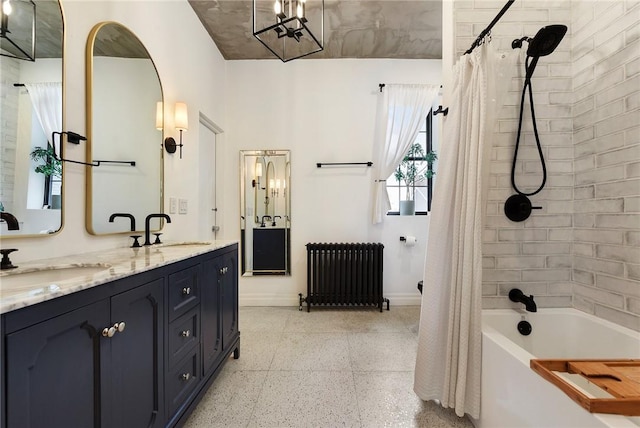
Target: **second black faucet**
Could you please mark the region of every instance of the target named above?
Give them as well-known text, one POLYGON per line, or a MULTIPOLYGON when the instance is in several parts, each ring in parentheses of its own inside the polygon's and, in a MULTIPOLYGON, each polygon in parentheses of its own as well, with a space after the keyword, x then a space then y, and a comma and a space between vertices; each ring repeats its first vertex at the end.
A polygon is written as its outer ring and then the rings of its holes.
POLYGON ((144 246, 152 245, 152 242, 150 240, 150 220, 153 218, 163 218, 168 222, 166 223, 171 223, 171 219, 169 215, 162 213, 157 213, 153 214, 150 214, 146 217, 145 222, 145 241, 144 246))

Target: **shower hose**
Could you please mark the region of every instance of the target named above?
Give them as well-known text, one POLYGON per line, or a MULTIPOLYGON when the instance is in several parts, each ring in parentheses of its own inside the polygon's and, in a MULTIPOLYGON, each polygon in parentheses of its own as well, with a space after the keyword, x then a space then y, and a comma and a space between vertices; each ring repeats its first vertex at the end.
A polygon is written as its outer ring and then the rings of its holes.
POLYGON ((526 196, 531 196, 537 194, 544 188, 547 177, 546 167, 536 123, 533 95, 532 90, 531 79, 537 58, 534 59, 534 64, 529 64, 532 57, 527 56, 525 63, 525 67, 526 75, 521 98, 520 110, 518 128, 514 154, 511 171, 511 182, 514 190, 519 194, 526 196), (533 126, 534 133, 542 170, 543 176, 542 181, 538 189, 530 193, 525 193, 518 189, 515 180, 515 172, 518 153, 523 120, 524 104, 527 88, 529 95, 529 101, 533 126))

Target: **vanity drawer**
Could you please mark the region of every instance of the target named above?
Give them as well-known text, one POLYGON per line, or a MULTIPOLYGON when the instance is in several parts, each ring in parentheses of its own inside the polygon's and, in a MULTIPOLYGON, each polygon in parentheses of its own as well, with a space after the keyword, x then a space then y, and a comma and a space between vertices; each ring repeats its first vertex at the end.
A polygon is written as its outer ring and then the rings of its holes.
POLYGON ((170 370, 166 379, 166 384, 167 404, 169 411, 168 413, 170 417, 185 403, 187 398, 200 381, 199 372, 200 374, 200 366, 199 347, 197 346, 187 357, 179 362, 174 369, 170 370))
POLYGON ((196 265, 169 275, 169 320, 170 322, 176 319, 198 304, 200 301, 200 266, 196 265))
POLYGON ((169 346, 169 367, 172 367, 190 352, 191 352, 200 339, 199 326, 199 311, 197 307, 173 322, 169 326, 169 336, 168 340, 169 346))

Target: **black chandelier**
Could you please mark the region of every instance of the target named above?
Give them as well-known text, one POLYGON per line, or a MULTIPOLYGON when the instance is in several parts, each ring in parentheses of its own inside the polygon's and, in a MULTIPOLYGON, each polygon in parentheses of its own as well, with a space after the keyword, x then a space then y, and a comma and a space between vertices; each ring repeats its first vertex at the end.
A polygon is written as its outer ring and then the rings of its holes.
POLYGON ((36 4, 31 0, 1 0, 0 17, 0 55, 23 60, 35 61, 36 21, 36 4))
POLYGON ((323 50, 324 36, 324 0, 253 0, 253 35, 270 51, 284 62, 303 57, 323 50), (314 35, 314 31, 318 36, 314 35))

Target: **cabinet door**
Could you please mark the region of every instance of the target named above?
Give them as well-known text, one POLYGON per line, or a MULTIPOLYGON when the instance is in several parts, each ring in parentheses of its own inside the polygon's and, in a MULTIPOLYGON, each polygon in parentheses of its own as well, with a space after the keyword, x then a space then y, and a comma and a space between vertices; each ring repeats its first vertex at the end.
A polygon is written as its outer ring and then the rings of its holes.
MULTIPOLYGON (((221 312, 222 332, 223 350, 227 350, 235 340, 238 333, 238 283, 237 260, 237 252, 228 252, 223 255, 223 264, 225 268, 223 275, 220 277, 221 289, 221 312)), ((238 358, 239 354, 237 350, 234 357, 238 358)))
POLYGON ((164 367, 163 352, 164 346, 162 330, 164 317, 164 304, 163 279, 159 279, 118 295, 111 298, 111 323, 125 323, 124 330, 117 333, 109 340, 111 344, 112 372, 110 379, 111 383, 111 427, 159 427, 163 425, 164 419, 163 403, 164 367))
POLYGON ((203 266, 201 313, 201 339, 203 355, 202 363, 203 371, 203 375, 208 373, 214 366, 222 351, 222 333, 220 319, 220 282, 223 275, 224 260, 222 256, 204 261, 203 266))
POLYGON ((107 411, 101 406, 100 387, 101 380, 107 379, 109 344, 102 339, 101 330, 109 324, 109 301, 105 300, 56 317, 8 335, 6 343, 7 406, 6 411, 8 427, 32 428, 39 427, 80 427, 105 426, 104 421, 107 411))

